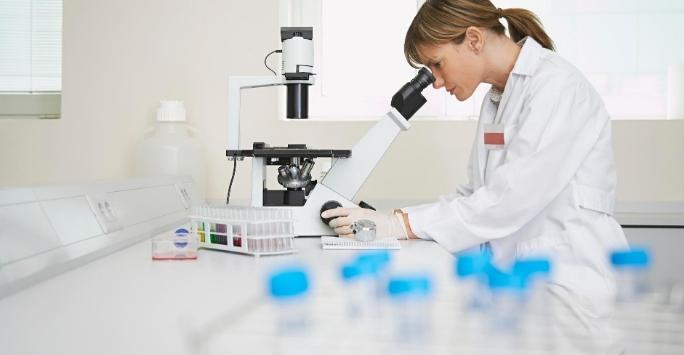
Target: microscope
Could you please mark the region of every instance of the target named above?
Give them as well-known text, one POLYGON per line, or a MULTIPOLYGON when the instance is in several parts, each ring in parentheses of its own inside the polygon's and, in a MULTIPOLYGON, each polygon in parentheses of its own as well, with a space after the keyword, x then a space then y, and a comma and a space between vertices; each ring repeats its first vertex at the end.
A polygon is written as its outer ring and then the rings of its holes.
POLYGON ((309 27, 282 27, 281 31, 282 53, 282 74, 278 76, 229 76, 228 144, 226 155, 229 161, 252 158, 251 191, 251 207, 274 207, 291 209, 294 220, 294 235, 299 236, 331 236, 335 234, 319 214, 324 210, 337 207, 356 207, 373 208, 362 202, 358 204, 352 201, 356 194, 399 133, 408 129, 410 125, 408 121, 426 101, 421 92, 435 80, 430 71, 422 67, 416 76, 400 88, 391 99, 390 110, 349 150, 323 149, 310 149, 304 144, 289 144, 285 147, 271 147, 263 142, 254 142, 251 149, 245 150, 239 149, 240 101, 241 91, 245 89, 283 85, 287 86, 287 119, 308 119, 308 87, 314 84, 313 47, 313 29, 309 27), (310 173, 317 158, 328 158, 332 160, 330 169, 321 181, 312 180, 310 173), (269 189, 266 185, 266 167, 277 166, 277 181, 284 189, 269 189))

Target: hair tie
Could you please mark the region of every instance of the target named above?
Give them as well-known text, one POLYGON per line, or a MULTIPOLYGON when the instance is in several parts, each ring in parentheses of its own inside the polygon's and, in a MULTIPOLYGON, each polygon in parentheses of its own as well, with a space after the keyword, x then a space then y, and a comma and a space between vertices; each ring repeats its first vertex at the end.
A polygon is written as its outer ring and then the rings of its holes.
POLYGON ((504 10, 500 8, 497 8, 497 14, 498 18, 500 18, 504 17, 504 10))

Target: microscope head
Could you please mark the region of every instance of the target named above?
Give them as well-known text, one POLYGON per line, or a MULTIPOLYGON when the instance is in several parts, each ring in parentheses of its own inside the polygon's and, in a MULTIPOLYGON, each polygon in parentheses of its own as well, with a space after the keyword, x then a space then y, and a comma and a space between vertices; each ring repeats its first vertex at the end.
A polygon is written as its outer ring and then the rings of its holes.
POLYGON ((294 119, 304 119, 308 118, 308 87, 312 84, 301 81, 308 81, 313 74, 313 31, 312 27, 283 27, 281 30, 282 52, 282 73, 286 80, 287 94, 287 118, 294 119))

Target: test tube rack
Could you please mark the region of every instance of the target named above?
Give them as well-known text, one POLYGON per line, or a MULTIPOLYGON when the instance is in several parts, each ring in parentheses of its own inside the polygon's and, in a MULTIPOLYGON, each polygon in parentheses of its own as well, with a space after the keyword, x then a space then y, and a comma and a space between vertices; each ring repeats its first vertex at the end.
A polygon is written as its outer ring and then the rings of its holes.
POLYGON ((292 211, 288 209, 265 207, 219 207, 200 206, 192 208, 191 223, 192 232, 196 235, 200 248, 215 249, 258 256, 287 254, 297 252, 294 246, 294 233, 292 211))

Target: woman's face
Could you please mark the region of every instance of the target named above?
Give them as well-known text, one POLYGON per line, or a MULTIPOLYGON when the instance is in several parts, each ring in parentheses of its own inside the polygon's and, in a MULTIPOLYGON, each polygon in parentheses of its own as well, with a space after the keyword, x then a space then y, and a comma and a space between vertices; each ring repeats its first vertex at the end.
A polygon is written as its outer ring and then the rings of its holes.
POLYGON ((477 55, 473 49, 468 47, 465 40, 462 44, 456 44, 452 42, 435 45, 427 45, 419 46, 420 52, 427 61, 425 64, 432 72, 435 78, 433 86, 436 89, 444 87, 446 91, 455 96, 459 101, 463 101, 469 98, 473 93, 481 81, 483 70, 483 63, 481 57, 477 55))

